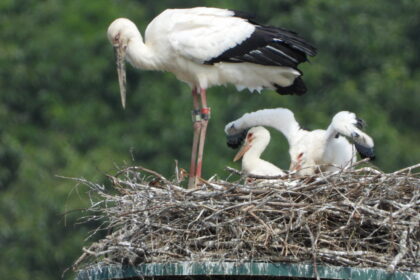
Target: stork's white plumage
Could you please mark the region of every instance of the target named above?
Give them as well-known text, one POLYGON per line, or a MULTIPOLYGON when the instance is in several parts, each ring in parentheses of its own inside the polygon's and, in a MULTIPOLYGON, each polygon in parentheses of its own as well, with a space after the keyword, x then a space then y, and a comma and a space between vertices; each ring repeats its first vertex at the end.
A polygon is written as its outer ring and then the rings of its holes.
POLYGON ((264 88, 273 89, 282 94, 304 94, 306 88, 300 76, 301 72, 297 68, 298 64, 307 60, 307 55, 313 56, 316 52, 315 48, 306 42, 295 33, 287 30, 270 26, 259 25, 249 16, 243 13, 224 9, 199 7, 188 9, 167 9, 150 22, 145 31, 145 42, 134 23, 127 19, 123 18, 116 19, 108 28, 108 38, 112 45, 116 48, 118 73, 122 103, 124 108, 126 96, 125 59, 135 67, 147 70, 157 70, 173 72, 178 79, 187 83, 192 87, 194 109, 193 113, 195 118, 193 149, 191 164, 190 177, 201 176, 201 159, 209 113, 206 101, 206 89, 211 86, 218 85, 233 84, 239 89, 246 88, 253 90, 260 90, 264 88), (195 152, 198 148, 198 159, 196 163, 195 152), (201 105, 198 99, 201 98, 201 105))
POLYGON ((263 153, 270 141, 270 135, 267 129, 261 126, 256 126, 258 127, 253 127, 248 131, 243 145, 239 152, 235 155, 234 161, 239 160, 242 156, 242 169, 245 173, 254 175, 263 176, 281 176, 286 174, 282 170, 273 164, 260 158, 261 154, 263 153))
POLYGON ((289 152, 291 160, 290 170, 296 170, 298 174, 305 175, 309 175, 314 174, 317 170, 318 166, 324 171, 332 171, 350 166, 356 159, 356 149, 364 157, 374 158, 373 150, 374 144, 372 138, 360 130, 363 126, 363 122, 352 112, 343 111, 338 113, 334 116, 330 125, 325 131, 320 129, 311 131, 303 130, 295 119, 293 112, 287 109, 281 108, 275 109, 267 109, 245 114, 240 118, 226 125, 225 130, 230 140, 227 142, 233 147, 238 146, 241 139, 237 136, 243 134, 244 130, 256 126, 265 126, 272 127, 282 132, 287 139, 289 144, 289 152), (350 138, 354 144, 351 144, 345 137, 350 138))

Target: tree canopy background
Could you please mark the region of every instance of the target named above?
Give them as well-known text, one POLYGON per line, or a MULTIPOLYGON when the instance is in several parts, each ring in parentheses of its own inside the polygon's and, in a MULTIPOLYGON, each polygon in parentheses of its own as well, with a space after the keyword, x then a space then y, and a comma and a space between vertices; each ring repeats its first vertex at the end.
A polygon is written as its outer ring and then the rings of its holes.
MULTIPOLYGON (((223 178, 227 175, 223 168, 228 165, 241 167, 231 162, 234 152, 225 145, 224 125, 244 113, 264 108, 285 107, 292 110, 301 124, 310 129, 327 127, 333 115, 342 110, 353 111, 368 123, 367 132, 375 139, 377 158, 375 165, 388 172, 419 162, 420 92, 420 58, 419 54, 420 2, 415 0, 387 1, 348 1, 320 0, 316 1, 268 0, 232 1, 121 0, 117 1, 1 0, 0 6, 0 276, 9 279, 58 279, 79 255, 85 239, 96 225, 76 223, 83 212, 77 211, 89 205, 85 188, 55 175, 83 178, 106 184, 106 174, 114 172, 117 166, 142 165, 170 177, 174 174, 174 161, 178 159, 180 167, 188 169, 192 136, 190 89, 169 73, 139 71, 128 66, 128 105, 126 111, 121 108, 113 51, 106 37, 107 27, 114 18, 123 17, 133 19, 143 34, 148 22, 166 8, 205 6, 228 8, 256 13, 259 22, 295 30, 318 48, 318 55, 300 67, 309 90, 305 96, 281 96, 272 91, 264 91, 261 95, 237 91, 232 86, 210 88, 208 98, 213 114, 209 127, 204 162, 204 178, 217 174, 223 178)), ((289 163, 287 141, 278 133, 272 130, 272 143, 263 157, 286 169, 289 163)), ((75 276, 69 271, 63 278, 71 279, 75 276)))

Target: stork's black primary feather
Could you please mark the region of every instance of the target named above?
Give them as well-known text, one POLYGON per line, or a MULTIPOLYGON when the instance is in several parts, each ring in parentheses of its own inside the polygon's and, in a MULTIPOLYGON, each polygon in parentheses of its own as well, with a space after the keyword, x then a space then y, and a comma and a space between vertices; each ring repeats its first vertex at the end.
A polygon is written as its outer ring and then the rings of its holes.
POLYGON ((230 148, 235 149, 242 145, 243 141, 244 141, 249 130, 249 128, 248 128, 236 134, 231 135, 227 135, 227 144, 230 148))
POLYGON ((251 23, 256 24, 256 22, 254 21, 256 17, 256 15, 255 13, 251 13, 242 11, 234 10, 229 10, 232 11, 234 13, 234 17, 237 17, 242 18, 247 20, 251 23))
POLYGON ((369 159, 374 160, 376 157, 374 152, 374 148, 371 148, 363 146, 357 143, 354 143, 355 147, 357 151, 360 155, 362 159, 367 158, 371 158, 369 159))
POLYGON ((297 77, 292 85, 287 87, 283 87, 276 84, 274 85, 276 89, 276 92, 282 95, 289 95, 294 94, 301 95, 305 93, 307 89, 301 77, 297 77))
POLYGON ((316 55, 316 48, 307 42, 296 33, 285 29, 271 26, 266 26, 257 24, 252 16, 234 11, 236 16, 246 19, 251 23, 255 25, 255 31, 246 39, 232 48, 226 50, 218 56, 204 62, 206 64, 212 64, 220 62, 229 62, 233 63, 248 62, 264 65, 277 66, 285 66, 297 69, 298 64, 307 61, 307 56, 312 56, 316 55))

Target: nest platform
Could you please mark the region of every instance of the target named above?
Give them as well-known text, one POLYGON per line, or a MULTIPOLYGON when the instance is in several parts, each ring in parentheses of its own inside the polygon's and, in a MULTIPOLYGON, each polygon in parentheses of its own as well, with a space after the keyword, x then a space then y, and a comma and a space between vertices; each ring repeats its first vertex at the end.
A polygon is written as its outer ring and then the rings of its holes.
POLYGON ((202 185, 195 189, 183 189, 179 178, 170 180, 152 170, 141 167, 128 167, 109 177, 111 184, 106 187, 83 179, 74 179, 90 188, 91 206, 82 218, 84 222, 94 222, 102 224, 91 236, 99 232, 107 232, 107 236, 83 248, 83 253, 74 265, 80 279, 135 279, 141 277, 192 277, 191 271, 206 276, 224 275, 232 277, 242 275, 261 277, 297 277, 275 279, 314 279, 420 279, 420 164, 391 173, 385 173, 371 166, 349 169, 327 174, 320 173, 315 176, 298 177, 292 174, 279 178, 258 178, 242 177, 232 182, 232 178, 222 180, 215 177, 202 181, 202 185), (223 274, 212 274, 212 270, 232 266, 223 274), (292 275, 279 272, 283 271, 301 271, 292 275), (370 273, 379 273, 380 278, 370 278, 370 273), (163 275, 162 270, 172 274, 163 275), (369 278, 356 278, 362 275, 369 278))

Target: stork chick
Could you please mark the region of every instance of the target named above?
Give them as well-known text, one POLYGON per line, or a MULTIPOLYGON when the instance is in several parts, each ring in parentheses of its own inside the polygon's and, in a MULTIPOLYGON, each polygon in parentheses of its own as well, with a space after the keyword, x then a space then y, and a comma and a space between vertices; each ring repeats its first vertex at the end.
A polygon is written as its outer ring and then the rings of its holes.
POLYGON ((270 141, 270 134, 266 128, 259 126, 250 129, 247 134, 243 145, 239 152, 235 155, 234 162, 242 158, 242 169, 245 173, 254 175, 263 176, 281 176, 286 174, 282 170, 273 164, 267 161, 260 158, 261 154, 263 153, 270 141))

